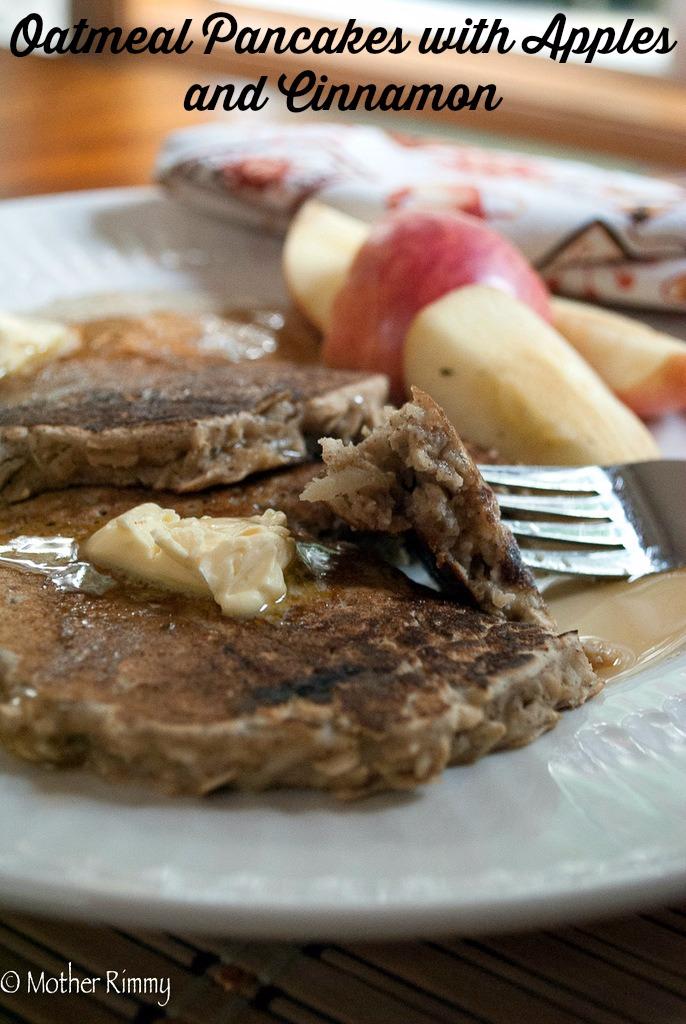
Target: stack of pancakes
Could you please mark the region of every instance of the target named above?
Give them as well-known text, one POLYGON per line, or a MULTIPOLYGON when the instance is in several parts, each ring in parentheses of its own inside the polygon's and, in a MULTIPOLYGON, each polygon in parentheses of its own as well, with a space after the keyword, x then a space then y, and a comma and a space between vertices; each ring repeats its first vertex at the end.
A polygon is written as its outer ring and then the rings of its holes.
POLYGON ((353 796, 385 789, 409 789, 436 776, 447 764, 470 761, 490 751, 525 744, 555 723, 561 709, 582 703, 600 688, 575 634, 559 635, 468 452, 433 402, 420 395, 396 413, 382 412, 387 385, 383 377, 276 360, 212 362, 198 358, 156 359, 103 351, 77 354, 23 378, 4 381, 0 390, 0 529, 3 542, 21 536, 70 536, 81 542, 112 517, 144 501, 154 501, 183 515, 251 515, 272 507, 285 512, 301 553, 285 602, 269 613, 247 621, 226 618, 212 601, 152 588, 121 578, 104 595, 60 589, 46 576, 0 563, 0 740, 22 758, 55 765, 83 765, 111 778, 141 778, 173 792, 207 793, 222 787, 308 786, 353 796), (380 558, 372 539, 386 533, 418 539, 447 587, 438 591, 415 583, 380 558), (337 440, 326 444, 327 478, 311 484, 324 470, 316 442, 324 435, 337 440))

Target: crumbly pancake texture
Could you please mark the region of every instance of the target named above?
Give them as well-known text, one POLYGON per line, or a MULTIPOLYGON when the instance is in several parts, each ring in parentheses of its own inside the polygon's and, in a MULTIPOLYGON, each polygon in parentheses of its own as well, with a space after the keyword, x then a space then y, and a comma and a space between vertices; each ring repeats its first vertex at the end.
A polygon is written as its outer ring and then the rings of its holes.
MULTIPOLYGON (((560 637, 537 625, 511 622, 473 610, 412 583, 361 547, 342 544, 333 554, 315 547, 309 570, 300 564, 291 578, 289 596, 274 614, 247 621, 225 618, 213 602, 188 598, 121 579, 102 596, 59 591, 50 580, 21 569, 0 565, 0 739, 18 756, 47 764, 84 766, 112 779, 139 779, 178 793, 204 794, 225 786, 254 790, 273 786, 314 787, 348 798, 376 791, 410 789, 435 777, 450 762, 468 762, 492 750, 525 744, 555 724, 561 709, 583 703, 599 686, 574 634, 560 637)), ((0 536, 30 533, 84 537, 141 495, 102 488, 80 488, 57 494, 46 494, 0 512, 0 536)), ((291 525, 300 539, 330 530, 332 518, 312 518, 317 506, 297 505, 297 495, 314 468, 302 467, 248 485, 201 496, 164 495, 160 501, 184 514, 243 514, 274 505, 290 510, 291 525)))
POLYGON ((354 529, 398 534, 412 529, 428 547, 439 570, 450 575, 469 592, 479 608, 515 621, 533 622, 551 628, 555 627, 530 571, 523 563, 517 542, 501 519, 496 497, 479 472, 475 462, 441 408, 427 394, 413 388, 413 399, 398 410, 387 410, 382 422, 358 445, 328 438, 322 439, 323 458, 327 468, 326 476, 312 482, 303 493, 304 500, 324 502, 354 529))
POLYGON ((87 355, 51 364, 29 378, 8 379, 0 385, 0 499, 18 501, 45 490, 84 484, 147 487, 185 492, 240 480, 254 473, 307 460, 307 443, 326 431, 344 439, 358 436, 361 429, 375 421, 387 395, 386 377, 273 360, 215 364, 201 359, 180 361, 177 365, 136 357, 87 355))

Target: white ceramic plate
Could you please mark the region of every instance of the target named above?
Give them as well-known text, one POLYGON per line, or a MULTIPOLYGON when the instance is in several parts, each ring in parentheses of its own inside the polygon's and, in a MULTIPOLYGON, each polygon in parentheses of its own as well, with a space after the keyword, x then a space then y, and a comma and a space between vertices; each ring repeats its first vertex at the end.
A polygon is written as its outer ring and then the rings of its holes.
MULTIPOLYGON (((610 686, 588 706, 566 715, 557 729, 525 749, 489 757, 474 766, 449 770, 440 782, 411 797, 379 797, 342 807, 317 794, 224 795, 206 800, 162 799, 137 789, 110 786, 80 773, 48 773, 8 758, 0 760, 0 902, 28 910, 119 923, 257 937, 409 936, 443 931, 470 932, 548 923, 583 915, 630 909, 686 893, 686 650, 610 686)), ((0 308, 33 309, 86 293, 203 290, 234 304, 283 300, 278 241, 179 210, 150 189, 76 194, 0 203, 0 308)), ((672 454, 686 454, 686 422, 675 418, 662 427, 662 440, 672 454)))

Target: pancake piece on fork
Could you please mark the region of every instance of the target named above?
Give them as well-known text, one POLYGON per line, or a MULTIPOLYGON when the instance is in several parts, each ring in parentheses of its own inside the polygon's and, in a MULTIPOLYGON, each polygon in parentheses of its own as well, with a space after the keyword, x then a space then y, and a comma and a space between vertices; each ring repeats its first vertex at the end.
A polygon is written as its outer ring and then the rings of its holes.
POLYGON ((413 398, 399 409, 387 409, 381 421, 366 438, 355 445, 331 438, 320 439, 327 474, 311 482, 302 494, 306 501, 321 501, 354 529, 395 534, 413 531, 426 546, 441 577, 458 583, 480 609, 516 621, 532 622, 550 628, 555 626, 529 569, 524 565, 516 540, 502 520, 495 494, 482 478, 471 454, 440 407, 425 393, 414 387, 413 398))

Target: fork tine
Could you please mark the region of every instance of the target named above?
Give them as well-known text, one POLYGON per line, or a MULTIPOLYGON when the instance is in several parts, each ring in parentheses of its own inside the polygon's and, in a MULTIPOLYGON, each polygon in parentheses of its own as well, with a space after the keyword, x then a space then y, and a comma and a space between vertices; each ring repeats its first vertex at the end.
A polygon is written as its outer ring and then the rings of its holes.
POLYGON ((521 520, 507 520, 503 520, 515 536, 554 540, 608 547, 621 546, 623 542, 624 532, 612 523, 600 522, 589 523, 585 522, 543 521, 521 520))
POLYGON ((540 513, 577 518, 611 519, 614 506, 614 499, 597 496, 580 497, 561 495, 522 495, 496 493, 496 496, 501 509, 540 513))
POLYGON ((602 487, 605 476, 602 470, 595 466, 577 468, 497 465, 480 465, 479 469, 485 481, 492 485, 523 487, 530 489, 539 489, 584 492, 596 492, 602 487))
POLYGON ((532 568, 561 574, 616 578, 638 578, 648 574, 686 566, 686 527, 680 514, 682 490, 686 485, 686 460, 656 460, 622 465, 573 467, 487 465, 479 467, 485 480, 497 489, 496 497, 506 523, 517 537, 528 539, 532 547, 522 549, 522 559, 532 568), (543 545, 533 548, 538 539, 543 545))
POLYGON ((646 571, 645 567, 638 567, 629 553, 623 549, 612 551, 586 552, 534 549, 522 549, 521 553, 524 562, 531 568, 560 573, 624 578, 640 574, 646 571))

